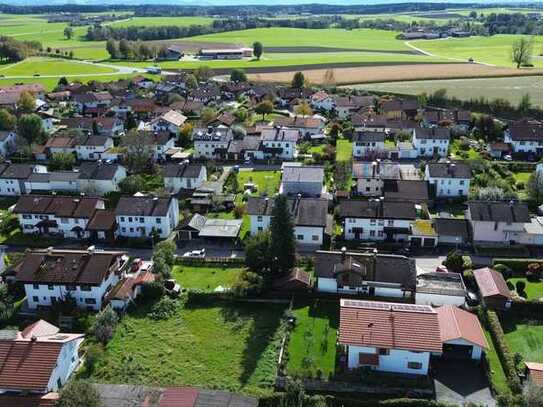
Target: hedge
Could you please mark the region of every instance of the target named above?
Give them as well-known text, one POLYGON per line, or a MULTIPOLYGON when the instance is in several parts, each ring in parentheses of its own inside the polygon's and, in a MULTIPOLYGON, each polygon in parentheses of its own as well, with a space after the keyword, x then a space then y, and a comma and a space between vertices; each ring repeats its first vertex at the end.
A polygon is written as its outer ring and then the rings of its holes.
POLYGON ((485 322, 489 330, 497 353, 502 365, 505 374, 507 378, 508 384, 513 393, 517 393, 521 391, 522 387, 517 372, 513 356, 506 341, 505 335, 502 328, 497 314, 493 311, 487 310, 484 314, 485 322))
POLYGON ((543 320, 543 302, 533 300, 527 301, 512 301, 511 307, 508 313, 513 313, 520 318, 524 319, 537 320, 543 320))
MULTIPOLYGON (((398 399, 378 400, 365 398, 365 400, 344 398, 327 395, 328 396, 304 396, 303 407, 312 407, 316 405, 323 405, 318 403, 324 401, 326 407, 449 407, 452 405, 432 400, 420 399, 410 399, 404 398, 398 399)), ((259 403, 259 407, 276 407, 282 405, 284 398, 284 393, 277 393, 260 399, 259 403)))
POLYGON ((539 263, 543 267, 543 260, 534 258, 495 258, 493 261, 493 266, 500 264, 504 264, 512 270, 514 276, 520 277, 524 277, 526 273, 529 264, 535 263, 539 263))

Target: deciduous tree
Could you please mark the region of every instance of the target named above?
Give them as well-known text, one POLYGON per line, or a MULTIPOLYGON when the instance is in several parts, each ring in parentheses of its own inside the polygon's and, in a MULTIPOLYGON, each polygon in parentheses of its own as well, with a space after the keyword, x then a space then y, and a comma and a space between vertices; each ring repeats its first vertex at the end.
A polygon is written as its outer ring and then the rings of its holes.
POLYGON ((264 122, 265 118, 266 113, 267 114, 271 114, 273 111, 273 104, 270 100, 265 100, 261 102, 255 107, 255 112, 262 115, 262 119, 264 122))
POLYGON ((512 61, 516 64, 517 70, 523 65, 528 65, 531 60, 533 48, 533 44, 532 40, 523 37, 513 43, 512 48, 512 61))
POLYGON ((305 78, 302 72, 296 72, 293 77, 291 84, 292 87, 295 88, 303 88, 305 83, 305 78))
POLYGON ((64 30, 64 37, 68 40, 70 40, 73 36, 74 32, 72 28, 73 27, 67 26, 64 30))
POLYGON ((261 42, 257 41, 253 43, 253 54, 259 61, 263 53, 263 45, 261 42))
POLYGON ((28 146, 29 145, 36 142, 41 142, 45 137, 41 118, 35 114, 24 114, 18 119, 17 131, 18 135, 27 142, 28 146))
POLYGON ((101 407, 102 405, 99 394, 93 385, 85 381, 75 380, 69 382, 61 389, 59 399, 56 404, 57 407, 101 407))

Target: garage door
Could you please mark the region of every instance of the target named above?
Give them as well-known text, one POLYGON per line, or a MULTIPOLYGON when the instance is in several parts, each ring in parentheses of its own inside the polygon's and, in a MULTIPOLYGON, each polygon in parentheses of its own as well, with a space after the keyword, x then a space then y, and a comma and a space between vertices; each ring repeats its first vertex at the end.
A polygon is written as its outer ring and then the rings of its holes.
POLYGON ((444 344, 443 349, 443 353, 442 358, 458 359, 470 359, 472 353, 473 347, 468 345, 444 344))

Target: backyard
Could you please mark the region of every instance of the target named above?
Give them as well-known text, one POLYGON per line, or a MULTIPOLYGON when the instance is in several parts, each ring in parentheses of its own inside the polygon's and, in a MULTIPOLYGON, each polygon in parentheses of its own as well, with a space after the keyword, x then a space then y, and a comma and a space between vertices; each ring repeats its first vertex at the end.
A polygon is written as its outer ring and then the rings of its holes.
POLYGON ((535 320, 531 321, 525 320, 516 320, 511 317, 502 319, 502 326, 508 343, 511 350, 512 354, 518 353, 522 355, 525 361, 536 362, 543 362, 543 322, 535 320))
POLYGON ((517 282, 522 281, 525 285, 524 292, 517 293, 522 297, 528 300, 537 300, 543 297, 543 282, 539 281, 535 282, 533 281, 529 281, 525 278, 511 278, 507 280, 508 285, 511 290, 516 290, 517 282))
POLYGON ((489 347, 486 351, 486 357, 489 365, 490 371, 490 379, 495 389, 502 394, 509 393, 509 388, 507 382, 507 380, 500 361, 493 344, 491 336, 489 331, 485 329, 485 336, 489 347))
POLYGON ((271 393, 276 375, 281 322, 285 306, 274 304, 249 304, 212 301, 199 305, 188 304, 183 308, 179 308, 175 315, 165 320, 153 320, 147 314, 150 308, 142 306, 135 311, 124 316, 113 337, 95 363, 89 379, 97 382, 154 385, 185 385, 202 386, 259 395, 271 393))
POLYGON ((243 191, 245 184, 250 183, 255 184, 257 187, 256 195, 260 195, 265 194, 270 196, 278 192, 279 188, 281 175, 280 171, 245 171, 241 170, 237 175, 238 181, 238 191, 243 191))
POLYGON ((350 161, 352 158, 352 142, 346 139, 339 139, 341 140, 337 140, 336 149, 336 160, 339 161, 350 161))
POLYGON ((180 265, 175 265, 172 270, 172 277, 185 289, 196 289, 206 291, 214 291, 217 287, 221 286, 226 288, 231 287, 234 282, 241 272, 243 268, 223 266, 209 267, 199 267, 180 265))
POLYGON ((310 304, 306 303, 294 304, 293 314, 296 318, 296 325, 291 334, 288 349, 288 362, 287 369, 289 374, 294 375, 315 377, 320 370, 323 378, 327 378, 335 372, 336 346, 336 338, 339 325, 339 308, 337 302, 331 302, 315 300, 310 304))

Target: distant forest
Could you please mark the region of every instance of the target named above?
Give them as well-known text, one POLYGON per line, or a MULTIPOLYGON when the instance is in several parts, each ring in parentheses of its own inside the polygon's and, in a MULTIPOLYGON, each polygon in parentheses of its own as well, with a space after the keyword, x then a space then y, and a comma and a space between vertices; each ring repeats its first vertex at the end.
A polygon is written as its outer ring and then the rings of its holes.
POLYGON ((29 6, 20 6, 0 4, 0 12, 15 14, 40 14, 64 12, 77 13, 87 13, 132 11, 138 16, 248 16, 275 16, 279 14, 379 14, 405 12, 423 12, 444 10, 448 8, 481 8, 482 4, 472 3, 399 3, 397 4, 365 5, 338 5, 316 4, 292 5, 276 5, 272 6, 262 5, 256 5, 240 7, 236 5, 230 6, 194 6, 172 5, 130 5, 126 4, 112 5, 85 5, 73 4, 29 6))

